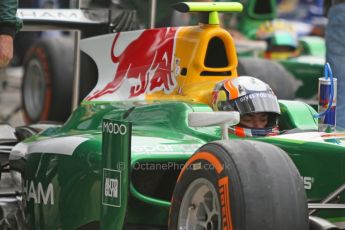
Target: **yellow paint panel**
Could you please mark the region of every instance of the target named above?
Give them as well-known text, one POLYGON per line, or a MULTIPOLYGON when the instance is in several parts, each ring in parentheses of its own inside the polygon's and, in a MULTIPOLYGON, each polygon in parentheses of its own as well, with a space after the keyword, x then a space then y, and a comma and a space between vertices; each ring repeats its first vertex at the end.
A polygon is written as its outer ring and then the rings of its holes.
POLYGON ((217 25, 202 25, 200 26, 179 28, 175 42, 175 46, 173 54, 173 74, 176 74, 176 78, 178 85, 172 93, 168 95, 165 95, 161 92, 148 95, 147 99, 162 99, 164 98, 193 101, 210 104, 211 98, 211 94, 216 83, 237 76, 237 57, 234 43, 229 33, 217 25), (205 67, 205 59, 210 40, 215 37, 219 39, 223 42, 225 48, 225 52, 228 62, 227 66, 221 67, 205 67), (227 76, 223 74, 228 73, 227 76))

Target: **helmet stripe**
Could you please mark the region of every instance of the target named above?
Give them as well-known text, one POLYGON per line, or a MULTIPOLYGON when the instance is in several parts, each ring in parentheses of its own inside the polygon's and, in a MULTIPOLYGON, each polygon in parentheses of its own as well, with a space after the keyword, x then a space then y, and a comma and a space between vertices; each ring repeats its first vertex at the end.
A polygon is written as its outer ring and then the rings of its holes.
POLYGON ((224 83, 224 88, 229 92, 230 96, 229 100, 230 99, 233 99, 238 98, 239 94, 238 90, 233 84, 231 81, 232 80, 229 80, 224 83))

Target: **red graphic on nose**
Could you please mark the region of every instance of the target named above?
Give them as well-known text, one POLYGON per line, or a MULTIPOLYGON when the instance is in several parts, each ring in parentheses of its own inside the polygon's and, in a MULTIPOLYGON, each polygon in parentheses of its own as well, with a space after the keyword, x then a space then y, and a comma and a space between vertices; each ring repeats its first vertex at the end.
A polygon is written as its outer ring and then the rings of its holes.
POLYGON ((218 96, 219 92, 217 91, 213 91, 212 94, 212 104, 216 104, 217 100, 218 100, 218 96))
POLYGON ((114 52, 120 33, 117 33, 114 39, 111 50, 111 58, 114 64, 118 63, 117 71, 113 80, 107 84, 103 89, 96 91, 91 95, 86 98, 86 100, 90 100, 101 97, 106 94, 110 94, 118 90, 125 80, 134 79, 138 82, 130 86, 129 98, 135 97, 148 92, 153 92, 162 90, 168 93, 174 89, 176 85, 176 81, 172 73, 171 67, 174 38, 176 32, 176 28, 163 28, 161 29, 145 30, 140 36, 129 44, 120 55, 116 56, 114 52))

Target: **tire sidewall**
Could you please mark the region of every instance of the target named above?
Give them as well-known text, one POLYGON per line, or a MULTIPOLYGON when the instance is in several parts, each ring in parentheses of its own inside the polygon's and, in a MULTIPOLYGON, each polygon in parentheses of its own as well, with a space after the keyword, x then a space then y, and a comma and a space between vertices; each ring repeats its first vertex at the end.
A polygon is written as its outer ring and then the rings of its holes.
POLYGON ((51 91, 52 77, 51 62, 47 56, 46 48, 42 44, 37 44, 29 49, 24 61, 24 69, 27 69, 32 61, 37 61, 39 64, 43 73, 45 87, 44 94, 44 101, 41 112, 39 117, 35 118, 31 117, 28 113, 28 109, 26 106, 25 100, 26 90, 33 90, 27 88, 27 81, 29 81, 28 76, 24 73, 22 84, 22 94, 21 92, 24 118, 25 122, 29 124, 31 123, 35 123, 41 120, 49 120, 49 113, 52 102, 52 89, 51 91))
POLYGON ((236 169, 230 164, 225 165, 221 158, 214 153, 205 149, 198 152, 193 156, 199 156, 201 152, 210 156, 215 156, 217 160, 221 163, 224 168, 219 174, 216 169, 217 165, 210 161, 203 159, 199 159, 187 162, 185 171, 179 176, 178 185, 174 191, 170 212, 169 225, 169 229, 178 229, 178 222, 181 204, 185 192, 193 181, 199 178, 203 178, 209 181, 217 192, 217 199, 219 203, 221 211, 221 229, 242 229, 245 220, 236 221, 241 217, 237 215, 242 213, 243 201, 237 194, 242 194, 241 186, 232 184, 230 182, 237 184, 240 180, 235 176, 238 174, 232 171, 236 169))
POLYGON ((260 229, 271 230, 287 230, 294 229, 305 230, 309 229, 308 222, 308 213, 306 196, 302 181, 297 169, 292 161, 284 151, 273 145, 256 141, 238 140, 220 141, 208 143, 199 149, 187 162, 180 174, 173 195, 169 220, 169 229, 177 229, 178 216, 183 195, 190 184, 194 179, 204 177, 212 183, 218 194, 222 211, 221 215, 223 223, 231 222, 232 228, 227 229, 244 230, 260 229), (208 164, 218 165, 212 162, 219 161, 223 167, 223 171, 212 170, 208 167, 197 170, 193 170, 193 164, 208 164), (220 190, 226 188, 221 186, 220 180, 227 177, 228 181, 226 187, 227 193, 220 190), (229 213, 230 220, 224 218, 229 213), (208 153, 206 157, 200 155, 204 153, 208 153))
POLYGON ((279 99, 285 99, 290 100, 295 99, 295 95, 297 91, 301 84, 294 76, 279 63, 274 61, 265 59, 248 57, 243 57, 238 60, 237 72, 239 76, 252 76, 261 80, 269 84, 272 89, 275 93, 279 99))
POLYGON ((24 65, 24 73, 22 89, 22 101, 24 113, 24 118, 27 123, 34 123, 40 121, 51 121, 62 122, 67 119, 71 112, 71 106, 73 86, 73 40, 68 37, 56 37, 52 38, 45 38, 40 40, 30 48, 25 58, 24 65), (25 88, 27 85, 26 75, 29 63, 34 60, 37 60, 40 64, 43 74, 45 86, 44 97, 44 101, 39 118, 33 118, 29 116, 24 100, 24 90, 30 90, 25 88))

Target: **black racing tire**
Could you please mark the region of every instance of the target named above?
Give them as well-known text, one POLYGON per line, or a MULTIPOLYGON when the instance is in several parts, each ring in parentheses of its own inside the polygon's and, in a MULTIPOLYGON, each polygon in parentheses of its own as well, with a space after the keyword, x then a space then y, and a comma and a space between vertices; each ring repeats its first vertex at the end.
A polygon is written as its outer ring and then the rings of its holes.
POLYGON ((243 57, 238 59, 238 64, 237 71, 239 76, 251 76, 259 79, 269 84, 272 89, 277 96, 278 99, 284 99, 288 100, 295 99, 295 94, 301 83, 279 63, 274 61, 264 59, 249 57, 243 57))
POLYGON ((49 121, 62 122, 66 121, 71 112, 71 107, 73 84, 74 48, 73 39, 66 37, 55 37, 53 38, 44 38, 35 43, 29 50, 25 57, 24 64, 24 73, 21 90, 22 90, 22 104, 24 119, 27 124, 35 123, 41 121, 49 121))
POLYGON ((267 230, 289 230, 293 229, 304 230, 309 229, 308 214, 306 196, 302 181, 298 171, 292 161, 282 149, 272 145, 254 141, 233 140, 229 141, 218 141, 207 144, 200 148, 187 162, 181 172, 174 190, 170 209, 168 230, 187 229, 199 229, 195 223, 203 224, 202 229, 267 230))

